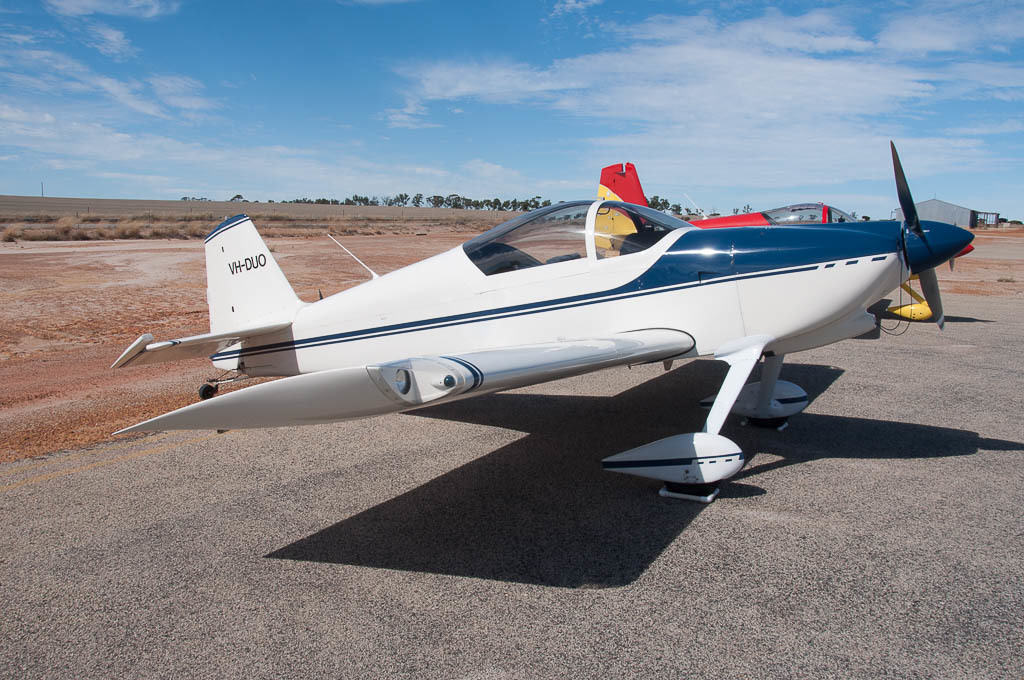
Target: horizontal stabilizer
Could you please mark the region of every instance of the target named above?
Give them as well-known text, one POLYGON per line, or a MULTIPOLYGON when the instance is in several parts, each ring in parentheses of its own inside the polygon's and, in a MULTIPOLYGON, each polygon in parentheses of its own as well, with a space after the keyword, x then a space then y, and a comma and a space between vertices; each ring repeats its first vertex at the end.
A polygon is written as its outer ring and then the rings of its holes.
POLYGON ((251 338, 286 329, 291 325, 291 321, 285 321, 218 333, 209 333, 167 341, 153 342, 154 337, 148 333, 141 336, 130 345, 113 364, 110 368, 119 368, 130 364, 134 366, 169 361, 209 356, 251 338))

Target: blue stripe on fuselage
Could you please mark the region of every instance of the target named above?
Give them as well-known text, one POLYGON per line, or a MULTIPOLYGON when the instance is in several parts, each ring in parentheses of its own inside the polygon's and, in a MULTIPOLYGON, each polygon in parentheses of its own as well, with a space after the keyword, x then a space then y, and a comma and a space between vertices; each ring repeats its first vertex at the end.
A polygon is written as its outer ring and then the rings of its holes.
POLYGON ((890 253, 896 251, 895 234, 853 229, 792 227, 752 228, 739 228, 687 231, 648 269, 632 280, 614 289, 504 307, 406 322, 262 345, 217 353, 209 357, 214 360, 235 358, 342 343, 565 309, 674 291, 697 286, 815 270, 825 262, 890 253))

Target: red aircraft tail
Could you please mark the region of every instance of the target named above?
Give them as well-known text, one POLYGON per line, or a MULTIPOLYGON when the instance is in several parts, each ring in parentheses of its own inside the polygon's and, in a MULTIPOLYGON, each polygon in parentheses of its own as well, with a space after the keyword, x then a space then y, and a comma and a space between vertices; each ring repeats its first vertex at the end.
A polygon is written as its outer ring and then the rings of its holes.
POLYGON ((634 164, 626 162, 610 165, 602 169, 598 191, 598 198, 610 200, 616 200, 644 206, 648 206, 648 201, 642 189, 634 164))

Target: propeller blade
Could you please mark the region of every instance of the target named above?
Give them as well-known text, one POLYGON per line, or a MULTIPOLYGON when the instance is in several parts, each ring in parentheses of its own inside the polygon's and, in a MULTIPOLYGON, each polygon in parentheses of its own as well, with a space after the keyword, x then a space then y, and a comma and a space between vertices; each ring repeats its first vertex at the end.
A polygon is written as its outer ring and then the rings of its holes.
POLYGON ((897 192, 900 205, 906 226, 924 241, 925 238, 911 193, 894 143, 890 141, 897 192))
POLYGON ((919 278, 923 293, 928 305, 932 311, 932 317, 941 330, 944 326, 944 318, 941 297, 939 289, 937 276, 934 268, 930 268, 920 273, 919 278))

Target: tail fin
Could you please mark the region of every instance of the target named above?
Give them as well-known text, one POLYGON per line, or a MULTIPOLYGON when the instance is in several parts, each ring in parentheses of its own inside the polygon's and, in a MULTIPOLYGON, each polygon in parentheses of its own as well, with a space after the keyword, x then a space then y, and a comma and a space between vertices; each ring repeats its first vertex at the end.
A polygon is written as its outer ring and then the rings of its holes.
POLYGON ((295 293, 247 215, 240 214, 225 220, 208 235, 205 241, 207 288, 211 333, 222 333, 272 322, 290 321, 301 302, 295 293))
POLYGON ((611 165, 602 169, 598 191, 598 198, 626 202, 644 206, 648 206, 648 201, 642 189, 634 164, 626 162, 611 165))

